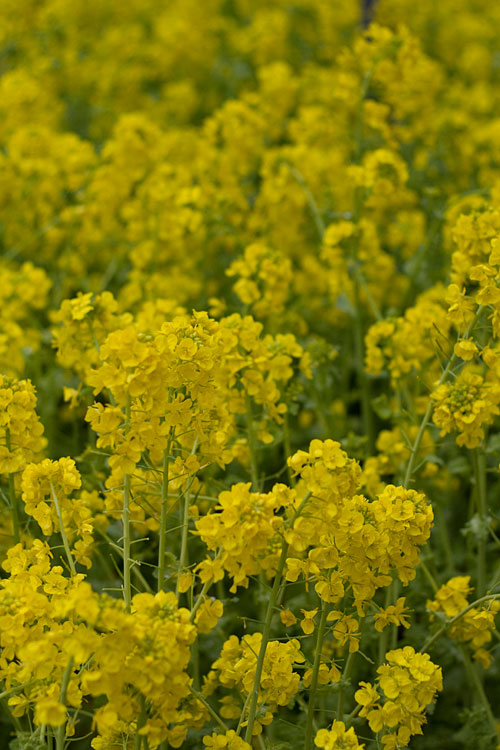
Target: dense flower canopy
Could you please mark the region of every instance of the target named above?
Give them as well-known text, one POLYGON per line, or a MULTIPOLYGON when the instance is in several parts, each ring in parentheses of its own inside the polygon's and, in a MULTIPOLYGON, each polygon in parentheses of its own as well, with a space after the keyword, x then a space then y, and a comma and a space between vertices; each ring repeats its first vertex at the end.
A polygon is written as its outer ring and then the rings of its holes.
POLYGON ((12 750, 149 750, 175 748, 247 750, 436 748, 492 750, 500 746, 497 642, 500 457, 500 6, 485 0, 378 0, 372 4, 335 0, 4 0, 0 9, 0 730, 12 750))

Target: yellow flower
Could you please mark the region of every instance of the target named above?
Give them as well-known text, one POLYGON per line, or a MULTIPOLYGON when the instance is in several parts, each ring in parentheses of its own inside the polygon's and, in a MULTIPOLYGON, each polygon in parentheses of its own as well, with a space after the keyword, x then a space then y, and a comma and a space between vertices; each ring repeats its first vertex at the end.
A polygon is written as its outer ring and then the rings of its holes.
POLYGON ((207 598, 197 610, 194 621, 200 633, 206 633, 213 629, 217 624, 219 618, 222 617, 223 611, 223 605, 220 601, 207 598))
POLYGON ((300 609, 304 616, 300 623, 300 627, 307 636, 314 632, 315 624, 315 617, 318 611, 318 608, 312 610, 308 610, 300 609))
POLYGON ((39 726, 43 724, 57 727, 63 724, 66 720, 66 708, 54 697, 37 698, 35 706, 34 722, 39 726))
POLYGON ((280 617, 281 621, 285 627, 291 627, 297 623, 297 618, 290 609, 285 609, 280 612, 280 617))
POLYGON ((454 352, 456 356, 466 361, 473 360, 474 356, 478 351, 477 347, 473 341, 469 339, 465 340, 462 339, 455 344, 454 348, 454 352))
POLYGON ((330 730, 322 729, 317 732, 314 741, 316 746, 325 750, 363 750, 365 744, 360 744, 353 728, 346 729, 344 722, 340 721, 334 721, 330 730))
POLYGON ((393 624, 397 626, 403 626, 405 629, 410 627, 407 614, 404 613, 409 612, 405 606, 405 597, 399 597, 395 605, 390 605, 374 615, 375 628, 378 632, 382 632, 385 627, 389 624, 393 624))

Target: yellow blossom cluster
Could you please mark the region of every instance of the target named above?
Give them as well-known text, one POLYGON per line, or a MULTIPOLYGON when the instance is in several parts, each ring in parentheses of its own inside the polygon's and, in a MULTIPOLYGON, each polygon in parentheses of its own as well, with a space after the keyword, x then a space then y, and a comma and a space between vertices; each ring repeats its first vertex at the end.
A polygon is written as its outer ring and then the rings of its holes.
MULTIPOLYGON (((2 258, 0 265, 1 284, 0 289, 0 366, 3 373, 10 376, 19 377, 24 371, 26 356, 40 348, 41 338, 40 326, 37 317, 47 305, 49 292, 52 286, 51 281, 44 270, 36 266, 30 261, 15 263, 2 258)), ((8 176, 5 181, 8 185, 8 176)))
POLYGON ((494 382, 485 382, 484 378, 469 366, 461 371, 453 384, 441 384, 431 395, 434 405, 433 419, 437 427, 441 428, 441 436, 451 432, 458 432, 457 443, 471 449, 476 447, 484 436, 484 426, 489 425, 500 412, 500 383, 494 382))
POLYGON ((43 435, 44 429, 36 412, 36 395, 35 388, 29 380, 18 380, 0 374, 0 474, 12 474, 21 471, 27 463, 39 457, 42 453, 46 445, 46 440, 43 435))
POLYGON ((491 665, 493 654, 484 647, 492 641, 492 633, 495 629, 495 617, 500 609, 500 603, 495 600, 484 601, 476 606, 469 606, 468 596, 473 590, 470 584, 470 576, 458 576, 450 579, 437 591, 433 600, 427 602, 427 608, 432 612, 443 613, 449 618, 454 620, 449 630, 449 635, 462 643, 466 644, 471 648, 473 657, 487 670, 491 665))
POLYGON ((42 462, 28 464, 22 474, 21 483, 25 514, 34 518, 45 536, 50 536, 57 530, 64 538, 67 532, 70 541, 74 542, 72 553, 75 559, 87 568, 91 568, 90 549, 92 545, 94 528, 92 495, 82 495, 77 499, 71 498, 72 493, 81 488, 81 478, 73 460, 67 457, 54 461, 45 458, 42 462))
POLYGON ((377 686, 362 681, 354 699, 361 705, 360 715, 367 718, 370 728, 375 732, 386 731, 382 739, 384 749, 394 750, 406 747, 414 734, 422 734, 422 726, 425 722, 424 709, 435 700, 436 693, 442 689, 442 669, 432 662, 427 654, 416 653, 412 647, 407 646, 402 649, 393 650, 386 654, 387 663, 378 668, 377 686))
POLYGON ((49 547, 36 539, 30 550, 18 545, 10 550, 3 566, 10 576, 2 584, 0 599, 2 626, 2 676, 13 695, 8 699, 15 716, 22 717, 32 704, 35 708, 35 724, 57 727, 65 723, 67 711, 64 701, 72 708, 81 708, 84 696, 103 696, 105 700, 94 716, 99 735, 92 742, 92 747, 99 750, 135 730, 148 739, 152 748, 168 737, 171 747, 180 747, 189 726, 202 725, 206 718, 202 704, 190 698, 190 679, 186 670, 197 628, 189 622, 189 611, 178 607, 174 593, 139 594, 134 597, 131 612, 126 614, 121 603, 107 596, 94 593, 82 574, 65 578, 62 566, 51 566, 49 547), (137 726, 141 699, 152 707, 148 720, 137 726), (61 699, 60 686, 65 673, 67 678, 65 695, 61 699))
POLYGON ((209 512, 195 522, 197 532, 210 550, 216 551, 216 556, 202 561, 197 568, 202 581, 221 579, 226 572, 234 581, 230 591, 236 591, 238 586, 248 586, 250 577, 264 572, 269 579, 276 573, 284 521, 283 516, 278 514, 293 505, 295 494, 292 490, 284 485, 275 485, 270 493, 252 493, 250 483, 233 485, 230 491, 223 491, 219 497, 219 504, 215 510, 221 512, 209 512))
MULTIPOLYGON (((213 662, 204 689, 205 694, 209 694, 219 686, 225 689, 236 689, 236 695, 230 695, 222 699, 224 707, 221 712, 224 716, 239 715, 242 708, 241 701, 251 694, 254 687, 258 651, 261 645, 262 637, 260 633, 244 636, 240 641, 236 636, 232 636, 225 642, 219 658, 213 662)), ((301 652, 299 640, 291 639, 287 642, 271 641, 267 642, 262 673, 258 686, 258 703, 262 709, 254 730, 254 734, 260 734, 263 726, 271 723, 279 706, 286 706, 299 689, 300 675, 293 670, 294 665, 301 665, 306 660, 301 652)))
POLYGON ((341 449, 340 444, 330 440, 325 441, 313 440, 308 452, 300 451, 290 458, 290 465, 300 476, 305 490, 311 494, 303 512, 290 529, 285 532, 289 545, 286 579, 294 582, 301 576, 315 580, 315 590, 324 602, 339 602, 350 591, 359 613, 363 614, 365 605, 374 595, 377 589, 391 583, 393 569, 404 585, 414 578, 419 549, 429 537, 433 516, 432 509, 422 493, 389 485, 372 501, 356 493, 360 482, 360 466, 341 449))
POLYGON ((246 248, 241 258, 233 262, 226 272, 228 276, 235 276, 239 277, 234 286, 234 291, 256 318, 265 318, 271 315, 277 316, 283 312, 288 295, 292 279, 291 263, 289 259, 265 246, 255 243, 246 248))
POLYGON ((500 402, 500 8, 487 0, 335 0, 31 0, 4 0, 0 5, 0 730, 12 750, 64 750, 72 743, 99 750, 300 748, 401 750, 429 723, 426 746, 499 747, 495 648, 498 593, 500 402), (456 644, 462 655, 433 710, 456 644), (378 737, 364 737, 362 719, 378 737))
POLYGON ((353 728, 346 729, 344 722, 338 721, 334 721, 330 730, 322 729, 318 731, 315 737, 315 745, 326 750, 340 750, 341 748, 345 750, 364 750, 365 744, 359 744, 358 739, 353 728))

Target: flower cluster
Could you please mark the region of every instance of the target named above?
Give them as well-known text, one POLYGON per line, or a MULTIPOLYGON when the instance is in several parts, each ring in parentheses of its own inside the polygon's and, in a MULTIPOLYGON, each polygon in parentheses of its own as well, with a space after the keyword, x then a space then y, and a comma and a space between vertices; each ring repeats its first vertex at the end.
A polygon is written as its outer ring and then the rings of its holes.
POLYGON ((46 445, 46 440, 43 436, 44 429, 36 412, 36 390, 30 381, 13 379, 0 375, 0 474, 14 474, 22 470, 27 463, 39 457, 46 445))
POLYGON ((390 485, 384 488, 373 501, 355 493, 360 483, 360 468, 333 440, 322 442, 316 440, 311 443, 309 453, 301 450, 290 459, 290 465, 300 474, 304 487, 311 495, 303 512, 285 535, 290 545, 286 576, 288 581, 296 581, 301 574, 305 578, 313 577, 318 595, 326 602, 337 602, 343 598, 346 590, 350 590, 359 613, 363 615, 366 602, 370 601, 378 588, 391 584, 393 569, 404 585, 414 578, 419 549, 428 539, 433 519, 432 509, 422 493, 390 485))
MULTIPOLYGON (((208 674, 204 692, 211 693, 219 686, 225 689, 236 689, 236 693, 221 699, 223 707, 222 714, 226 716, 239 716, 243 706, 241 700, 249 696, 254 688, 257 660, 262 638, 260 633, 245 636, 240 640, 235 636, 231 636, 224 644, 219 658, 213 662, 211 670, 208 674)), ((261 734, 262 725, 270 725, 279 706, 286 706, 299 689, 300 675, 293 670, 293 666, 302 664, 306 659, 301 652, 299 641, 291 638, 288 642, 271 641, 267 642, 263 668, 258 689, 258 704, 261 708, 254 730, 254 734, 261 734)))
POLYGON ((353 728, 346 729, 344 722, 340 721, 334 721, 330 730, 322 729, 318 731, 315 737, 315 745, 326 750, 359 750, 364 750, 365 744, 360 744, 353 728))
POLYGON ((360 715, 367 718, 370 728, 375 732, 386 731, 382 739, 384 749, 394 750, 407 747, 411 737, 416 734, 422 734, 422 726, 426 721, 424 710, 435 700, 437 692, 442 690, 442 670, 430 660, 428 654, 417 653, 411 646, 387 652, 386 657, 387 663, 378 668, 377 686, 362 681, 354 697, 361 707, 360 715))
POLYGON ((484 437, 484 426, 491 424, 495 416, 500 415, 500 384, 493 382, 485 382, 484 378, 473 369, 467 367, 462 370, 454 383, 441 385, 430 395, 435 404, 433 419, 436 425, 441 431, 441 436, 454 431, 459 433, 456 439, 458 445, 464 445, 471 449, 476 447, 484 437))
MULTIPOLYGON (((74 543, 72 553, 76 560, 89 568, 91 567, 90 550, 93 540, 93 531, 94 527, 91 507, 85 503, 85 496, 78 499, 71 498, 72 493, 81 488, 81 478, 73 460, 69 458, 62 458, 56 461, 45 459, 41 462, 28 464, 22 473, 22 497, 26 514, 34 518, 45 536, 51 536, 55 531, 60 533, 65 540, 67 534, 74 543)), ((70 567, 73 561, 70 556, 70 567)), ((88 500, 93 499, 87 495, 88 500)))
POLYGON ((289 259, 265 246, 256 243, 248 246, 241 258, 233 262, 226 272, 230 276, 235 276, 239 277, 234 286, 234 290, 243 303, 249 307, 256 318, 265 318, 271 315, 278 315, 283 312, 288 295, 292 279, 291 263, 289 259))
POLYGON ((281 545, 284 521, 280 513, 293 505, 295 498, 295 492, 284 485, 275 485, 270 493, 251 493, 250 483, 244 484, 233 485, 230 491, 223 491, 219 497, 219 504, 213 512, 208 513, 195 522, 197 532, 210 550, 217 551, 216 557, 205 560, 199 564, 198 571, 202 581, 217 580, 227 573, 233 580, 231 591, 235 592, 238 586, 248 586, 250 577, 264 572, 269 579, 275 574, 281 545))
POLYGON ((485 0, 391 0, 168 0, 5 0, 0 5, 0 525, 0 690, 6 745, 62 750, 69 741, 99 750, 182 747, 247 750, 253 745, 356 750, 372 743, 357 731, 364 717, 386 750, 403 748, 424 728, 425 712, 442 686, 433 648, 450 637, 442 662, 461 648, 454 675, 465 669, 476 698, 449 679, 429 725, 428 746, 452 735, 456 748, 497 745, 495 670, 478 676, 469 654, 485 668, 493 665, 498 571, 495 566, 500 478, 500 99, 498 95, 500 6, 485 0))
POLYGON ((493 600, 483 602, 475 606, 469 606, 468 596, 473 590, 470 584, 470 576, 459 576, 450 579, 437 591, 433 600, 427 602, 427 607, 430 612, 442 613, 454 621, 449 630, 449 635, 460 642, 466 644, 471 648, 473 657, 486 669, 490 667, 492 660, 491 652, 484 647, 492 641, 492 633, 495 629, 495 617, 500 609, 500 602, 493 600))

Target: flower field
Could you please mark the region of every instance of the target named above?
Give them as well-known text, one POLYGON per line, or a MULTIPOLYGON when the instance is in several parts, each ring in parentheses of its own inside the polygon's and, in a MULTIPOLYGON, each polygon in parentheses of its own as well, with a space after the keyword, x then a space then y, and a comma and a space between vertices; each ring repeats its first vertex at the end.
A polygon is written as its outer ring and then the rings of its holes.
POLYGON ((2 0, 0 14, 0 747, 9 750, 402 750, 494 750, 500 747, 500 635, 496 622, 500 598, 500 5, 484 0, 378 0, 370 10, 354 0, 21 0, 2 0))

